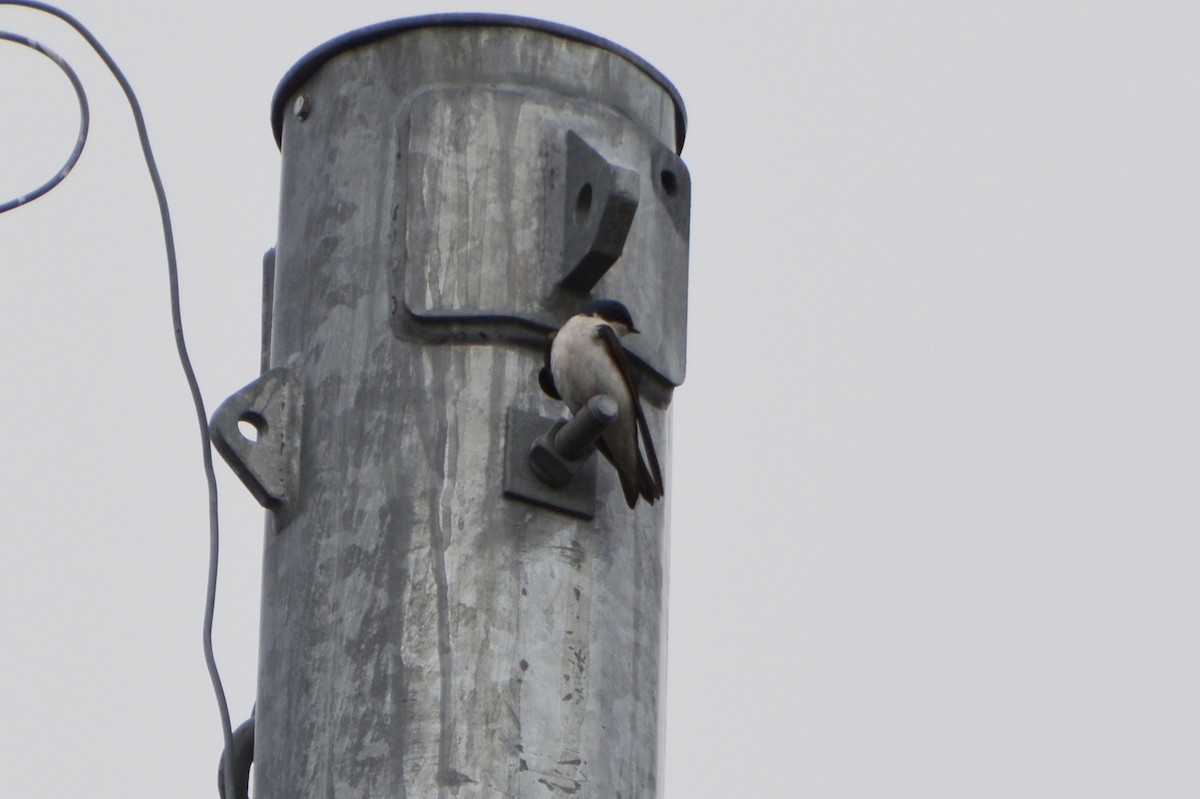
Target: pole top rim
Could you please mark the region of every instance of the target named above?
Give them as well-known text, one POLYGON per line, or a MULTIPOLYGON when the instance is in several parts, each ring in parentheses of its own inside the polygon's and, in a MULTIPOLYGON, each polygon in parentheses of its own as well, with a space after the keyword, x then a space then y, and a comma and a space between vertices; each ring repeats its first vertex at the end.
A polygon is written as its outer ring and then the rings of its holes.
POLYGON ((429 27, 518 27, 540 31, 610 51, 630 62, 656 82, 669 94, 675 107, 676 125, 675 151, 681 154, 686 132, 686 112, 681 96, 675 86, 658 70, 637 54, 603 37, 565 25, 534 18, 499 14, 471 13, 442 13, 402 18, 374 24, 347 32, 315 48, 303 57, 287 72, 275 91, 271 106, 271 123, 277 145, 282 145, 283 120, 289 98, 327 61, 340 53, 404 32, 429 27))

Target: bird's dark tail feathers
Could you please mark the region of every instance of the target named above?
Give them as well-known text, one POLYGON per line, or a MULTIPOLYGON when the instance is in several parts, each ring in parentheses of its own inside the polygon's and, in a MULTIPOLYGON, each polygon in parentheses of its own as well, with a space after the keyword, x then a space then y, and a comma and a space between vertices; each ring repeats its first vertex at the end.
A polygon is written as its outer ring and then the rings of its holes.
POLYGON ((663 496, 663 488, 660 482, 657 482, 644 461, 639 456, 638 467, 638 491, 643 498, 650 504, 654 504, 655 501, 663 496))
POLYGON ((640 496, 652 505, 664 495, 664 487, 657 458, 651 445, 649 453, 650 467, 640 451, 637 454, 637 474, 636 479, 621 469, 606 443, 603 439, 598 439, 596 445, 601 454, 614 466, 620 480, 625 500, 630 509, 634 509, 640 496))

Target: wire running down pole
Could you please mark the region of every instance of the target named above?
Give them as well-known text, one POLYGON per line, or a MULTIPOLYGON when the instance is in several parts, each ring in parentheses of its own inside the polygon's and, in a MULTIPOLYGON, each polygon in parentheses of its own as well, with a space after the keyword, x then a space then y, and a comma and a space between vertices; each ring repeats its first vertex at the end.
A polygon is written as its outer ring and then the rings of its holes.
MULTIPOLYGON (((132 112, 147 170, 153 186, 160 215, 167 265, 171 313, 177 354, 187 382, 200 432, 203 469, 208 493, 209 540, 209 562, 207 575, 205 609, 202 633, 204 656, 219 710, 225 751, 233 750, 233 733, 227 701, 215 658, 212 639, 219 558, 219 512, 217 486, 208 431, 208 421, 202 394, 188 353, 183 329, 177 261, 172 224, 165 190, 150 143, 149 136, 141 106, 131 85, 116 62, 91 31, 73 16, 54 6, 34 0, 0 0, 0 6, 24 7, 51 15, 67 23, 88 42, 120 85, 132 112)), ((231 762, 227 760, 223 768, 225 784, 234 784, 234 775, 231 762)), ((82 101, 83 115, 86 120, 86 99, 82 101)), ((78 92, 82 92, 82 85, 73 80, 78 92)), ((77 149, 82 150, 83 142, 78 140, 77 149)))

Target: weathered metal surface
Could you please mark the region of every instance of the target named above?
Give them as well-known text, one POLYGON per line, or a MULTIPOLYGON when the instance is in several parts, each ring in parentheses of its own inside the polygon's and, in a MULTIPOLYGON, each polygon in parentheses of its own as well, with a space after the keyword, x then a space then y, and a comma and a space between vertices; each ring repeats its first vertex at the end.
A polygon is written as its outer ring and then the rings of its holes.
POLYGON ((594 522, 504 499, 505 427, 510 409, 555 419, 564 411, 538 388, 541 337, 587 299, 553 287, 561 278, 566 131, 577 130, 609 161, 639 174, 641 199, 623 254, 594 292, 623 299, 647 332, 633 347, 658 398, 647 411, 655 440, 669 453, 669 389, 683 378, 687 238, 660 197, 657 152, 682 140, 676 96, 616 50, 548 29, 515 25, 410 27, 328 54, 277 98, 277 108, 292 109, 298 93, 308 98, 305 115, 280 114, 283 176, 270 360, 299 379, 304 397, 299 484, 283 531, 266 535, 254 794, 256 799, 553 796, 654 799, 659 793, 666 627, 666 503, 627 509, 614 471, 599 468, 594 522))

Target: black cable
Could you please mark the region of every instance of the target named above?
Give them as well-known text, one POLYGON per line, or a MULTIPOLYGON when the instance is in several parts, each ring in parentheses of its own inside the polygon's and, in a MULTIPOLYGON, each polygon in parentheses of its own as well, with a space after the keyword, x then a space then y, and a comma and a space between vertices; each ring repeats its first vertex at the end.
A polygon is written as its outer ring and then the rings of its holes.
MULTIPOLYGON (((210 550, 203 637, 204 654, 220 713, 226 752, 234 752, 233 737, 228 705, 215 660, 212 643, 212 632, 218 571, 219 535, 217 488, 206 411, 197 380, 187 351, 182 325, 176 252, 166 195, 151 148, 143 114, 133 89, 118 66, 106 50, 84 25, 67 13, 53 6, 34 0, 0 0, 0 6, 8 5, 29 8, 55 16, 73 27, 98 54, 120 85, 129 103, 136 125, 147 168, 155 191, 161 218, 167 258, 171 309, 177 353, 191 393, 201 438, 204 470, 208 489, 210 550)), ((235 785, 231 756, 225 759, 225 785, 235 785)))
POLYGON ((29 47, 50 59, 66 74, 75 91, 80 111, 80 125, 76 142, 65 163, 53 177, 32 191, 13 199, 0 204, 0 214, 30 202, 47 193, 61 182, 73 168, 82 153, 87 139, 90 115, 85 91, 77 75, 67 62, 56 53, 38 42, 21 35, 0 30, 0 39, 29 47))

